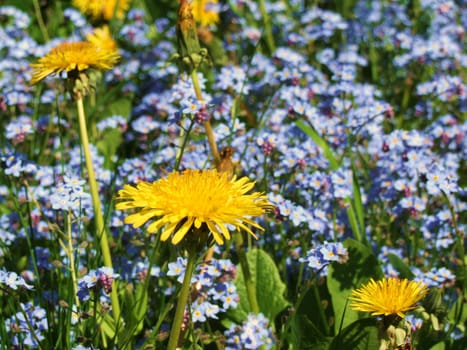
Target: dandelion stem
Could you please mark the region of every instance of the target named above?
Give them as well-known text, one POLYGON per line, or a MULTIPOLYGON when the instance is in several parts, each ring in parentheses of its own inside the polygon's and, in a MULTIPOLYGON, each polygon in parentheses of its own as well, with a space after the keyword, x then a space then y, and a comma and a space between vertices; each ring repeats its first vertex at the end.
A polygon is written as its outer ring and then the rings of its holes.
MULTIPOLYGON (((77 105, 80 134, 88 175, 88 180, 90 188, 94 212, 96 229, 99 240, 101 252, 106 267, 112 267, 112 261, 109 246, 107 234, 104 223, 99 196, 97 183, 93 167, 93 162, 91 157, 83 102, 82 96, 78 96, 76 100, 77 105)), ((114 319, 118 322, 120 315, 120 309, 117 292, 116 281, 114 281, 111 293, 111 298, 112 310, 114 315, 114 319)))
POLYGON ((169 343, 167 349, 170 350, 175 350, 178 346, 182 323, 183 322, 185 307, 187 303, 188 298, 191 287, 191 279, 196 263, 197 257, 196 252, 192 251, 188 255, 188 259, 184 277, 178 300, 174 319, 170 333, 169 343))

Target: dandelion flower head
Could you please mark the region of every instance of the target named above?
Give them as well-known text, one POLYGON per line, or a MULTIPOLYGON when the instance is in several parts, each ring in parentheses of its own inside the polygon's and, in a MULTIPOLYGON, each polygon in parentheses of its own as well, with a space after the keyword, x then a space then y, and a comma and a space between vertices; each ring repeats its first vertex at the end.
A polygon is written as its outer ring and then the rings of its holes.
POLYGON ((94 68, 100 70, 108 70, 114 67, 120 57, 117 50, 107 50, 99 47, 89 42, 64 42, 54 48, 36 63, 30 64, 33 69, 31 83, 33 85, 50 75, 58 74, 64 72, 77 71, 81 72, 90 68, 94 68))
POLYGON ((86 36, 87 41, 93 44, 100 49, 104 50, 109 52, 114 51, 118 53, 117 43, 112 37, 109 28, 106 24, 105 26, 94 29, 93 32, 87 35, 86 36))
POLYGON ((209 230, 218 244, 223 244, 224 239, 230 239, 229 228, 233 227, 243 230, 256 237, 247 224, 263 231, 261 226, 254 222, 251 218, 261 215, 272 208, 271 204, 263 194, 258 192, 247 194, 255 184, 246 177, 238 179, 234 177, 230 178, 228 173, 220 173, 215 170, 186 170, 182 172, 172 172, 167 177, 152 183, 141 182, 135 187, 126 184, 118 194, 117 210, 138 208, 138 210, 125 218, 125 222, 138 228, 150 220, 155 219, 147 227, 147 233, 154 233, 163 228, 160 240, 165 241, 173 234, 172 243, 177 244, 194 228, 199 229, 203 226, 209 230))
POLYGON ((368 284, 358 289, 353 290, 349 298, 352 302, 349 306, 356 311, 369 312, 374 316, 381 315, 387 316, 392 315, 397 315, 403 319, 405 316, 405 312, 412 310, 416 308, 416 303, 422 299, 428 292, 428 287, 422 282, 410 281, 406 279, 389 278, 375 282, 372 278, 368 284))
POLYGON ((115 12, 115 17, 119 19, 123 19, 126 12, 129 8, 130 0, 73 0, 73 5, 78 8, 81 12, 90 16, 95 19, 100 19, 111 20, 115 12))
POLYGON ((197 22, 204 26, 209 26, 215 24, 219 22, 219 7, 218 0, 194 0, 191 2, 192 12, 194 17, 197 22))

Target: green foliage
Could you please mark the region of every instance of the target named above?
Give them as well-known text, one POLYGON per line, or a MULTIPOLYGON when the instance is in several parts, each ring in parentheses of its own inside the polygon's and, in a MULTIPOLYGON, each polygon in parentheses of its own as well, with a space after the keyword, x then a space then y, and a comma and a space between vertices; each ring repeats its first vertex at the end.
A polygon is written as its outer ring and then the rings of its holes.
POLYGON ((305 122, 299 119, 295 124, 306 134, 320 147, 329 163, 332 170, 337 170, 340 166, 340 162, 334 154, 333 151, 325 140, 319 134, 314 128, 313 126, 305 124, 305 122))
POLYGON ((335 325, 337 333, 341 328, 345 328, 353 322, 361 318, 361 314, 347 307, 347 299, 353 289, 358 288, 363 284, 367 282, 370 278, 379 279, 383 277, 382 271, 377 259, 368 247, 352 239, 347 239, 343 244, 348 250, 349 259, 347 263, 343 264, 332 264, 329 268, 328 273, 327 284, 331 297, 336 319, 335 325))
POLYGON ((351 349, 356 350, 372 350, 380 348, 377 334, 377 322, 375 318, 371 317, 358 320, 352 323, 342 330, 334 339, 327 350, 351 349))
POLYGON ((391 264, 395 269, 395 270, 399 272, 401 278, 413 279, 415 277, 413 272, 411 270, 407 263, 406 263, 398 256, 392 253, 389 253, 387 258, 391 264))
POLYGON ((318 287, 314 282, 311 282, 303 292, 302 303, 298 306, 291 325, 291 342, 294 348, 301 349, 311 349, 323 347, 331 341, 329 334, 330 330, 329 326, 331 319, 329 316, 329 295, 323 289, 324 285, 318 287))
MULTIPOLYGON (((277 315, 290 304, 287 301, 284 297, 286 286, 281 279, 276 264, 266 252, 260 249, 252 249, 247 254, 247 258, 252 279, 256 287, 256 294, 260 310, 269 320, 274 320, 277 315)), ((248 300, 242 269, 238 265, 237 275, 235 282, 240 299, 237 309, 228 312, 229 318, 239 323, 246 319, 251 310, 248 300)))

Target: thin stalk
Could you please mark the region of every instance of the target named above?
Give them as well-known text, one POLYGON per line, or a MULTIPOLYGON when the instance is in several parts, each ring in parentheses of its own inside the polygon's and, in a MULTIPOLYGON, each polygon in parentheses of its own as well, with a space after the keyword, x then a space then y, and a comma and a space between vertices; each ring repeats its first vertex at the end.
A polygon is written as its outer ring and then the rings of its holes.
MULTIPOLYGON (((213 130, 209 118, 204 124, 204 126, 209 145, 216 165, 220 163, 220 158, 215 138, 213 130)), ((194 68, 191 73, 191 80, 192 80, 196 96, 199 101, 204 101, 202 96, 202 92, 197 76, 197 72, 194 68)))
POLYGON ((33 0, 33 4, 36 17, 37 21, 38 24, 45 41, 47 42, 50 40, 42 15, 40 8, 39 1, 37 0, 33 0))
POLYGON ((76 306, 79 307, 80 303, 79 298, 77 293, 78 291, 78 284, 76 276, 75 264, 73 244, 72 235, 72 230, 71 215, 70 211, 68 211, 67 216, 67 226, 68 246, 66 252, 68 256, 69 260, 71 277, 72 278, 73 290, 76 306))
MULTIPOLYGON (((183 157, 183 154, 187 144, 189 136, 194 124, 194 120, 192 119, 191 118, 190 124, 187 131, 184 130, 182 126, 180 129, 179 140, 179 145, 180 143, 178 150, 177 149, 176 160, 174 170, 178 171, 180 166, 181 161, 183 157)), ((186 116, 183 116, 181 125, 183 126, 183 120, 186 116)))
POLYGON ((269 15, 266 9, 265 2, 264 0, 258 0, 259 9, 263 19, 265 41, 269 51, 271 54, 275 52, 275 46, 274 37, 272 33, 271 26, 271 20, 269 15))
MULTIPOLYGON (((112 262, 107 233, 106 230, 103 218, 99 196, 98 187, 93 167, 93 162, 91 156, 88 137, 83 101, 82 97, 80 96, 76 99, 77 107, 81 141, 83 149, 87 171, 88 171, 88 180, 90 188, 94 212, 97 235, 99 239, 100 247, 104 262, 104 266, 112 268, 112 262)), ((111 303, 115 321, 118 322, 120 318, 120 308, 116 285, 116 281, 114 281, 111 293, 111 303)))
POLYGON ((184 278, 180 292, 176 309, 175 316, 170 333, 169 343, 167 349, 170 350, 175 350, 178 346, 182 323, 183 322, 185 307, 186 306, 191 287, 191 279, 196 263, 197 257, 195 251, 190 251, 188 257, 187 266, 185 272, 184 278))

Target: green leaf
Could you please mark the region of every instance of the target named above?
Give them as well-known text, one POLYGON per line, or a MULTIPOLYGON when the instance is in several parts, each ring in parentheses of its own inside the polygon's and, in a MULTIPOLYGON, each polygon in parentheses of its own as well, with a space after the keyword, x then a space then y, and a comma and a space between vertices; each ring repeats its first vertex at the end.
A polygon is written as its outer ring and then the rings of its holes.
MULTIPOLYGON (((284 297, 286 286, 280 278, 279 272, 275 263, 267 253, 259 249, 254 249, 247 252, 247 258, 252 279, 254 282, 258 302, 260 310, 272 323, 278 313, 288 306, 289 304, 284 297)), ((246 290, 241 266, 238 265, 237 276, 234 282, 236 286, 240 299, 239 303, 236 309, 228 312, 228 316, 237 323, 241 323, 242 321, 246 320, 247 316, 251 311, 246 290)))
POLYGON ((333 338, 325 337, 316 327, 309 317, 305 315, 297 315, 292 322, 291 331, 291 344, 293 349, 327 350, 333 338))
POLYGON ((330 312, 330 296, 327 291, 327 287, 322 283, 317 286, 314 281, 304 285, 302 301, 296 309, 295 315, 291 324, 291 333, 290 340, 296 349, 312 349, 319 348, 323 344, 329 344, 331 338, 327 337, 330 333, 330 325, 332 322, 332 315, 330 312))
MULTIPOLYGON (((446 344, 444 342, 440 342, 436 344, 429 348, 431 350, 445 350, 446 348, 446 344)), ((463 349, 459 347, 459 348, 456 349, 463 349)))
POLYGON ((325 157, 329 162, 332 170, 337 170, 340 165, 332 150, 329 146, 327 142, 322 138, 312 126, 308 125, 302 120, 298 120, 294 123, 306 134, 320 147, 323 152, 325 157))
POLYGON ((353 184, 352 182, 353 188, 353 205, 355 209, 357 216, 360 229, 365 227, 364 218, 364 209, 361 194, 360 187, 357 175, 357 166, 356 168, 355 163, 352 159, 352 168, 353 184))
POLYGON ((400 278, 413 279, 415 276, 408 265, 398 256, 392 253, 389 253, 387 257, 392 266, 400 273, 400 278))
POLYGON ((116 152, 122 141, 122 135, 121 131, 115 129, 111 129, 105 131, 101 139, 97 143, 97 147, 101 154, 104 156, 107 167, 116 153, 116 152))
POLYGON ((376 319, 372 317, 373 318, 366 318, 355 321, 345 328, 335 337, 328 350, 339 350, 343 349, 362 350, 373 350, 379 348, 378 332, 376 319))
POLYGON ((344 328, 362 317, 362 314, 347 307, 347 300, 352 290, 358 288, 363 284, 367 282, 370 278, 379 279, 383 277, 383 273, 379 265, 378 259, 375 257, 370 249, 361 243, 353 239, 347 239, 343 244, 348 250, 349 260, 343 264, 334 263, 330 265, 328 271, 327 284, 335 314, 336 322, 335 321, 336 333, 341 327, 344 328))
POLYGON ((128 312, 125 316, 125 327, 120 329, 119 340, 119 344, 130 344, 136 335, 142 331, 144 324, 144 319, 147 312, 148 302, 147 286, 143 283, 137 284, 136 287, 131 283, 126 285, 122 295, 124 301, 123 308, 128 310, 128 312))
POLYGON ((349 198, 349 197, 344 199, 344 202, 349 205, 348 206, 346 210, 347 216, 351 227, 355 237, 357 241, 361 242, 365 237, 361 232, 360 227, 357 222, 357 218, 351 198, 349 198))
POLYGON ((137 322, 137 326, 135 332, 135 334, 140 332, 142 330, 144 318, 147 312, 148 302, 148 294, 147 289, 145 284, 141 283, 136 286, 135 301, 136 306, 132 309, 133 319, 137 322))

